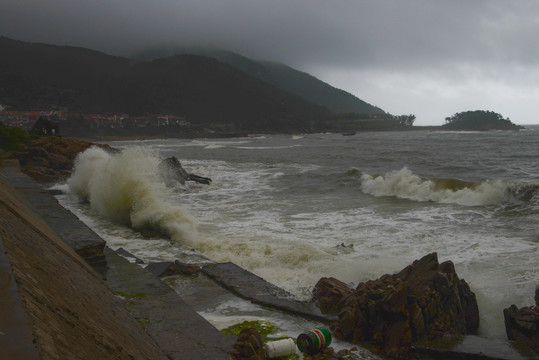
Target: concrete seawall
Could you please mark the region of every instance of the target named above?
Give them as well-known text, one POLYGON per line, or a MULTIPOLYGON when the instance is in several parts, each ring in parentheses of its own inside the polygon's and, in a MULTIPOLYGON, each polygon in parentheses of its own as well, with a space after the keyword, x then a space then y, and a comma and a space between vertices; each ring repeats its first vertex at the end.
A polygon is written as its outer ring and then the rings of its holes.
POLYGON ((147 271, 119 256, 105 246, 105 242, 68 211, 62 208, 53 197, 19 170, 16 163, 7 163, 0 170, 0 344, 3 359, 229 359, 236 337, 222 334, 189 307, 175 292, 147 271), (144 294, 144 296, 130 296, 130 294, 144 294))

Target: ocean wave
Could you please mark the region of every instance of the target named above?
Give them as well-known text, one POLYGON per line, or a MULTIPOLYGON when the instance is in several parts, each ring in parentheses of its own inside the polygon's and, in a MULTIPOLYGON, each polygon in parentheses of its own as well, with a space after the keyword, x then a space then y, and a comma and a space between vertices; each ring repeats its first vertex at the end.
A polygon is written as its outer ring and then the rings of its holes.
POLYGON ((393 196, 399 198, 422 202, 432 202, 456 204, 467 206, 479 206, 509 203, 516 203, 529 201, 539 193, 539 184, 533 183, 516 183, 500 180, 488 180, 480 182, 470 182, 454 179, 427 179, 416 175, 405 167, 398 171, 391 171, 382 176, 363 174, 360 179, 361 189, 364 193, 379 197, 384 196, 393 196))
POLYGON ((101 215, 113 221, 127 225, 137 230, 150 229, 161 232, 173 239, 180 241, 192 246, 197 238, 197 221, 185 209, 167 202, 168 191, 158 173, 158 166, 160 159, 151 152, 140 147, 127 148, 116 154, 111 154, 97 147, 92 147, 77 156, 73 173, 68 182, 69 190, 84 200, 89 201, 91 207, 101 215))
POLYGON ((234 148, 238 149, 249 150, 267 150, 282 149, 286 149, 298 147, 301 147, 301 145, 284 145, 282 146, 235 146, 234 148))

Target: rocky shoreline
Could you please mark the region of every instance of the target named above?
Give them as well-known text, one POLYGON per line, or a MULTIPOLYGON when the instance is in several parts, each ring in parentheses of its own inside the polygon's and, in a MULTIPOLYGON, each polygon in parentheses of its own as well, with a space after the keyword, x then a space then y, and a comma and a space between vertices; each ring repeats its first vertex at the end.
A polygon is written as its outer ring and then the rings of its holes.
MULTIPOLYGON (((80 228, 91 231, 78 220, 66 221, 72 214, 65 210, 39 185, 20 172, 16 166, 18 161, 22 170, 40 183, 51 183, 69 177, 76 154, 95 144, 89 142, 63 138, 45 137, 36 140, 8 156, 16 161, 4 161, 0 179, 2 183, 0 241, 4 247, 22 308, 29 318, 38 358, 55 358, 54 354, 72 351, 86 351, 90 358, 140 358, 171 358, 216 359, 220 358, 253 359, 265 358, 256 333, 244 334, 239 342, 220 333, 191 309, 171 289, 141 267, 130 263, 105 246, 104 241, 80 232, 80 228), (80 325, 79 332, 92 335, 77 347, 66 341, 64 333, 80 325), (64 283, 43 288, 30 279, 41 278, 40 284, 54 283, 51 273, 64 283), (142 291, 128 278, 146 278, 142 291), (47 335, 46 327, 57 323, 57 335, 47 335), (108 321, 97 319, 96 311, 109 312, 108 321), (85 301, 95 301, 95 306, 81 309, 85 301), (88 291, 97 293, 102 300, 92 299, 88 291), (152 310, 160 307, 164 309, 161 313, 152 310), (121 336, 131 336, 135 341, 125 339, 121 336), (101 322, 107 325, 100 331, 101 322), (255 347, 257 351, 244 351, 255 347), (80 300, 70 302, 66 298, 80 300)), ((479 310, 473 293, 464 280, 458 278, 452 262, 438 263, 435 252, 418 260, 398 273, 360 284, 353 289, 335 279, 322 278, 316 287, 312 303, 283 301, 278 289, 233 264, 213 264, 203 271, 222 286, 251 301, 304 316, 314 316, 331 327, 334 336, 366 347, 387 358, 402 359, 455 358, 455 351, 465 358, 475 358, 470 348, 457 351, 459 345, 474 337, 464 337, 457 341, 452 337, 441 347, 434 346, 433 340, 456 335, 476 334, 479 324, 479 310), (443 346, 453 342, 449 350, 443 346), (260 297, 258 293, 274 295, 260 297)), ((538 352, 539 306, 536 291, 536 306, 518 309, 513 305, 505 311, 508 338, 538 352)), ((527 359, 537 358, 531 353, 512 350, 510 355, 489 356, 477 349, 478 358, 527 359)), ((330 352, 317 358, 348 358, 330 352)), ((0 334, 0 341, 6 341, 5 334, 0 334)), ((496 348, 496 344, 490 343, 484 346, 496 348)))

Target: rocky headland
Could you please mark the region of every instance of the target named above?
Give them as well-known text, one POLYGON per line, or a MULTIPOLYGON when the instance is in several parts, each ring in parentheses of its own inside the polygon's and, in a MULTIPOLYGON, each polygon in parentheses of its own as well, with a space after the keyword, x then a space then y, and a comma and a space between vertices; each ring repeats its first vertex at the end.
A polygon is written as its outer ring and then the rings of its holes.
POLYGON ((54 136, 46 136, 40 137, 22 145, 17 150, 6 154, 4 158, 9 158, 18 160, 22 171, 40 183, 51 183, 67 179, 71 173, 76 155, 92 146, 98 146, 112 152, 118 151, 107 145, 97 144, 88 141, 54 136))

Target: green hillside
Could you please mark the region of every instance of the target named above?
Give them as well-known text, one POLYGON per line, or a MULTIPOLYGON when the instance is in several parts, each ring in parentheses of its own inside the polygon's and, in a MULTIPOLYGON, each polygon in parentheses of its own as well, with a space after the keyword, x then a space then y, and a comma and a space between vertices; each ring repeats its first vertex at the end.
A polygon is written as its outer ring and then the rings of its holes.
POLYGON ((227 64, 203 56, 183 55, 148 61, 136 61, 81 48, 28 43, 0 37, 0 103, 14 109, 63 107, 73 111, 88 113, 122 112, 133 116, 162 113, 183 116, 192 123, 222 123, 233 124, 240 129, 295 130, 306 129, 315 122, 326 120, 330 116, 327 110, 251 76, 227 64))
POLYGON ((383 110, 368 103, 343 90, 334 87, 304 72, 299 71, 280 63, 262 62, 261 64, 270 72, 271 78, 267 81, 272 84, 293 93, 301 96, 307 100, 326 107, 333 113, 342 113, 385 114, 383 110))
POLYGON ((334 87, 322 81, 307 73, 292 68, 284 64, 273 62, 252 60, 241 55, 228 51, 189 49, 158 49, 139 54, 137 58, 148 59, 176 53, 192 53, 215 58, 221 62, 229 64, 243 72, 293 94, 300 96, 310 102, 326 107, 334 114, 347 113, 370 114, 386 114, 383 110, 368 103, 343 90, 334 87))

